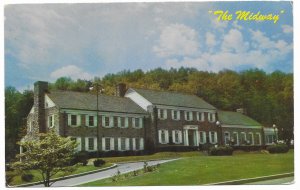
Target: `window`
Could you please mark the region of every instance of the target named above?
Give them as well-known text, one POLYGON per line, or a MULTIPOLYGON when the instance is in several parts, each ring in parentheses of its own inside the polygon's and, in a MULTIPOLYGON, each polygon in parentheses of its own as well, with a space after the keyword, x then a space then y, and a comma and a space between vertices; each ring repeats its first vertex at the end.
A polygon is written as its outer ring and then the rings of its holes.
POLYGON ((167 110, 165 109, 158 109, 158 118, 161 119, 167 119, 167 110))
POLYGON ((50 115, 49 117, 48 115, 48 126, 49 128, 53 128, 54 126, 54 115, 50 115))
POLYGON ((179 130, 174 130, 173 129, 172 134, 173 143, 178 144, 182 143, 182 132, 179 130))
POLYGON ((241 144, 246 144, 247 142, 246 133, 245 132, 241 132, 241 144))
POLYGON ((88 138, 88 150, 94 150, 94 138, 88 138))
POLYGON ((208 113, 208 121, 210 122, 214 122, 215 120, 215 113, 208 113))
POLYGON ((102 150, 104 151, 108 151, 116 149, 114 147, 114 138, 108 137, 104 137, 106 138, 102 138, 102 150))
POLYGON ((115 117, 103 116, 102 117, 102 126, 105 127, 113 127, 115 125, 114 120, 115 117))
POLYGON ((234 145, 239 145, 238 137, 238 133, 236 132, 234 132, 233 135, 233 141, 234 145))
POLYGON ((261 137, 260 133, 256 133, 255 136, 255 144, 260 145, 261 145, 261 137))
POLYGON ((193 120, 193 112, 191 111, 185 111, 185 120, 189 121, 193 120))
POLYGON ((121 150, 125 150, 126 147, 125 142, 126 144, 126 139, 125 138, 121 138, 121 150))
POLYGON ((77 115, 71 115, 71 125, 76 126, 77 124, 77 115))
POLYGON ((202 131, 200 131, 200 132, 199 135, 200 133, 199 139, 200 137, 200 144, 205 144, 206 142, 206 132, 202 131))
POLYGON ((133 126, 133 127, 138 128, 142 128, 142 119, 144 118, 132 118, 133 126))
POLYGON ((157 131, 159 132, 159 142, 162 144, 166 144, 170 141, 169 140, 168 130, 161 130, 157 131))
POLYGON ((85 118, 86 121, 85 122, 86 126, 93 127, 95 127, 97 124, 97 117, 93 115, 86 115, 85 118))
POLYGON ((175 120, 180 120, 180 111, 178 110, 172 110, 172 119, 175 120))
POLYGON ((266 142, 266 144, 272 144, 275 140, 275 136, 273 135, 269 135, 271 134, 265 136, 266 142))
POLYGON ((230 143, 230 133, 229 132, 225 132, 224 135, 224 137, 225 145, 229 145, 230 143))
POLYGON ((119 125, 118 126, 122 128, 128 127, 128 118, 126 117, 119 117, 118 119, 119 125))
POLYGON ((197 112, 197 120, 200 121, 204 121, 204 112, 197 112))
POLYGON ((71 140, 77 142, 75 143, 79 143, 78 144, 76 148, 76 151, 81 151, 81 137, 71 137, 71 140))
POLYGON ((249 139, 247 143, 247 144, 251 145, 249 144, 253 145, 254 144, 253 133, 248 133, 248 139, 249 139))
POLYGON ((213 131, 211 131, 209 132, 210 136, 209 134, 210 142, 212 144, 216 144, 217 142, 217 132, 213 131))
POLYGON ((132 138, 132 149, 135 150, 139 150, 139 138, 132 138))

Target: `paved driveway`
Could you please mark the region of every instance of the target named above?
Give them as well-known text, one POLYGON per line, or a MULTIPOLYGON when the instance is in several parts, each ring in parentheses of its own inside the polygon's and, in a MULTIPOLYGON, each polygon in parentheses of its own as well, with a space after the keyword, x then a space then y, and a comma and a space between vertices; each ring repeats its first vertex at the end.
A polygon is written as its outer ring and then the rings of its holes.
POLYGON ((247 185, 272 185, 289 184, 293 183, 294 179, 293 175, 292 177, 288 177, 276 179, 270 180, 259 181, 257 182, 247 183, 247 185))
MULTIPOLYGON (((144 162, 135 162, 133 163, 126 163, 120 164, 115 168, 110 169, 108 170, 82 176, 58 181, 53 184, 52 187, 69 186, 76 186, 85 183, 110 177, 114 175, 119 171, 123 174, 123 173, 127 173, 135 170, 142 169, 144 165, 144 162)), ((167 160, 149 161, 147 162, 149 166, 153 165, 160 164, 176 160, 178 159, 169 159, 171 160, 167 160)), ((34 186, 30 186, 33 187, 43 187, 43 185, 36 185, 34 186)))

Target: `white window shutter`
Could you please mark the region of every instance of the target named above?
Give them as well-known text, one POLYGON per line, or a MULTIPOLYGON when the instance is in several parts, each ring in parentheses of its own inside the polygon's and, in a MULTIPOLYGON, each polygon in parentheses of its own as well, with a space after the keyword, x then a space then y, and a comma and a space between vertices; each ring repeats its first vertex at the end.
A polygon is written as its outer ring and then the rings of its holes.
POLYGON ((138 149, 143 150, 144 150, 144 139, 142 138, 140 138, 140 142, 139 145, 140 143, 140 148, 138 149))
POLYGON ((102 126, 105 126, 105 116, 102 116, 102 126))
POLYGON ((193 113, 194 112, 190 111, 190 120, 193 120, 193 113))
POLYGON ((137 127, 142 128, 144 124, 143 123, 143 118, 139 118, 139 126, 137 127))
POLYGON ((132 118, 132 127, 137 127, 139 126, 136 126, 135 121, 136 118, 132 118))
POLYGON ((89 126, 89 115, 85 115, 85 126, 89 126))
POLYGON ((203 111, 201 114, 201 121, 204 121, 205 120, 205 116, 203 111))
POLYGON ((121 148, 121 138, 118 138, 118 149, 120 152, 121 148))
POLYGON ((157 116, 160 120, 161 118, 160 109, 157 109, 157 114, 158 114, 157 116))
POLYGON ((98 117, 97 116, 99 115, 95 115, 94 117, 94 121, 93 126, 97 127, 98 125, 98 119, 97 121, 98 117))
POLYGON ((174 118, 175 120, 174 115, 175 110, 171 110, 171 116, 174 121, 174 118))
POLYGON ((109 127, 113 127, 113 116, 110 116, 109 119, 109 127))
POLYGON ((200 113, 198 112, 196 112, 196 120, 199 121, 200 121, 200 113))
POLYGON ((77 121, 75 122, 77 122, 76 125, 77 126, 81 126, 81 115, 79 114, 80 115, 76 115, 76 117, 77 121))
POLYGON ((164 111, 164 119, 167 119, 167 109, 162 110, 164 111))
POLYGON ((176 142, 175 141, 175 135, 176 131, 174 130, 172 130, 172 135, 173 143, 178 143, 176 142))
POLYGON ((209 142, 212 143, 211 133, 212 133, 210 130, 209 135, 209 142))
POLYGON ((121 127, 121 117, 117 117, 117 122, 118 120, 117 124, 118 123, 116 127, 121 127))
POLYGON ((159 143, 161 143, 161 130, 159 130, 158 133, 159 143))
POLYGON ((98 150, 98 149, 97 146, 98 148, 97 138, 98 137, 94 138, 94 150, 98 150))
POLYGON ((88 146, 89 148, 88 144, 89 140, 88 142, 88 137, 85 137, 85 150, 88 151, 88 146))
POLYGON ((181 116, 181 111, 179 110, 177 110, 177 120, 180 120, 181 116))
POLYGON ((125 127, 128 128, 128 117, 123 118, 125 119, 125 127))
POLYGON ((214 143, 217 143, 217 138, 218 140, 217 136, 217 132, 213 132, 215 133, 214 138, 215 136, 214 143))
POLYGON ((110 138, 110 144, 111 142, 110 146, 110 150, 114 150, 114 146, 115 148, 114 143, 114 138, 110 138))
POLYGON ((132 150, 136 150, 136 139, 134 138, 132 138, 132 150))
POLYGON ((179 143, 182 143, 182 131, 180 129, 178 132, 179 143))
POLYGON ((206 143, 206 132, 204 130, 202 134, 203 134, 203 143, 206 143))
POLYGON ((215 121, 215 113, 213 113, 212 116, 212 121, 215 121))
POLYGON ((169 137, 168 130, 165 130, 166 138, 166 143, 169 143, 169 137))
POLYGON ((81 151, 81 137, 77 137, 76 140, 77 144, 78 142, 77 150, 80 151, 81 151))
POLYGON ((125 140, 125 148, 126 150, 130 150, 130 144, 129 140, 131 139, 127 138, 125 140))
POLYGON ((71 126, 71 114, 69 114, 67 115, 68 119, 68 126, 71 126))
POLYGON ((105 138, 102 138, 102 151, 105 151, 105 138))
POLYGON ((184 111, 184 117, 186 121, 187 119, 187 111, 184 111))

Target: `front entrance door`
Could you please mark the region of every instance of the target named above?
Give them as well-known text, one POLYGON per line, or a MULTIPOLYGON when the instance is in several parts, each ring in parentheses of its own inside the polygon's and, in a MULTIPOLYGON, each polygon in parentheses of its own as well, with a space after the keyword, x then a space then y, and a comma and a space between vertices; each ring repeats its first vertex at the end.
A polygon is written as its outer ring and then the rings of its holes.
POLYGON ((196 146, 195 143, 195 132, 197 131, 193 130, 188 130, 188 136, 189 146, 196 146))

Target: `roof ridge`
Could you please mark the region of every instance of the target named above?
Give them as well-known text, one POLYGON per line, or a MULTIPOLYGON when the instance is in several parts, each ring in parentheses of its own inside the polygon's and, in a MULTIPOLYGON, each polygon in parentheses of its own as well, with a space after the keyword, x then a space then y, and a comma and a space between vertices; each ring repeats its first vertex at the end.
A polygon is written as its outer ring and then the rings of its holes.
POLYGON ((143 90, 147 90, 156 92, 160 92, 173 93, 180 94, 184 95, 195 96, 202 99, 202 98, 194 94, 191 94, 182 92, 174 91, 163 90, 151 89, 141 88, 137 88, 129 87, 132 89, 143 90))

